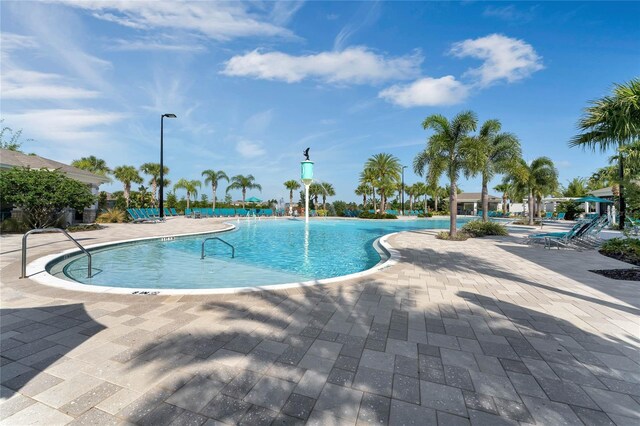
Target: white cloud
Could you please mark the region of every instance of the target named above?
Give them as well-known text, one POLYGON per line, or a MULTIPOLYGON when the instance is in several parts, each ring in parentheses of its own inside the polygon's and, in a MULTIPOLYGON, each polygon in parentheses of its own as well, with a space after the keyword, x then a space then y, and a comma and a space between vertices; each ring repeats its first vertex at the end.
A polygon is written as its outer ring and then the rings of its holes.
MULTIPOLYGON (((249 13, 243 4, 234 2, 187 2, 159 1, 140 1, 88 0, 80 1, 68 0, 63 2, 69 6, 90 11, 95 18, 111 22, 132 28, 145 30, 158 29, 171 29, 189 31, 204 35, 209 38, 223 41, 238 37, 251 36, 293 36, 290 31, 277 24, 269 22, 263 17, 249 13)), ((273 6, 273 16, 267 18, 284 23, 300 6, 288 9, 281 6, 273 6)))
POLYGON ((261 143, 259 142, 250 141, 245 139, 242 139, 237 142, 236 147, 236 151, 242 156, 246 158, 253 158, 261 156, 265 154, 266 150, 263 148, 261 143))
POLYGON ((110 40, 108 49, 116 51, 148 51, 183 52, 187 52, 191 53, 196 52, 202 52, 206 50, 204 45, 193 42, 170 41, 152 38, 141 38, 137 39, 120 39, 110 40))
POLYGON ((8 100, 38 99, 55 100, 83 99, 94 98, 100 96, 99 92, 77 87, 77 83, 58 74, 35 71, 23 68, 14 61, 13 57, 17 51, 23 51, 30 50, 37 51, 40 47, 35 38, 12 33, 5 33, 1 34, 2 50, 1 56, 3 65, 0 75, 0 93, 3 99, 8 100))
POLYGON ((498 18, 511 23, 522 23, 531 21, 535 16, 535 10, 539 7, 536 5, 524 10, 519 9, 514 4, 504 6, 495 6, 491 5, 487 6, 483 12, 483 16, 498 18))
POLYGON ((255 114, 251 116, 245 121, 244 125, 244 129, 246 133, 251 134, 262 134, 266 132, 272 121, 274 116, 273 109, 269 109, 255 114))
POLYGON ((329 83, 374 83, 392 79, 403 79, 412 78, 419 75, 419 67, 423 60, 422 55, 418 52, 407 56, 388 58, 373 52, 365 47, 353 47, 340 51, 335 51, 299 56, 295 56, 280 52, 271 52, 265 53, 255 50, 246 54, 233 57, 226 62, 223 74, 231 76, 242 76, 260 79, 284 81, 288 83, 298 82, 308 78, 316 78, 329 83))
POLYGON ((88 144, 104 139, 105 134, 99 127, 113 124, 125 118, 122 114, 106 112, 89 109, 45 109, 40 110, 29 110, 17 113, 5 114, 7 121, 17 128, 25 128, 36 139, 48 140, 66 144, 82 142, 88 144))
POLYGON ((424 77, 412 83, 404 85, 394 85, 380 92, 378 96, 390 102, 403 107, 452 105, 459 103, 465 100, 468 94, 468 87, 458 81, 452 76, 446 76, 439 78, 424 77))
POLYGON ((3 99, 39 99, 58 100, 95 98, 101 95, 99 92, 84 89, 67 85, 62 77, 56 74, 44 73, 15 68, 5 62, 3 73, 0 76, 0 92, 3 99))
POLYGON ((491 34, 491 35, 475 39, 468 39, 454 44, 450 53, 459 58, 470 57, 485 60, 481 67, 467 70, 466 75, 478 79, 480 86, 487 86, 499 80, 505 80, 509 83, 522 79, 543 68, 542 59, 530 44, 518 39, 510 38, 500 34, 491 34))

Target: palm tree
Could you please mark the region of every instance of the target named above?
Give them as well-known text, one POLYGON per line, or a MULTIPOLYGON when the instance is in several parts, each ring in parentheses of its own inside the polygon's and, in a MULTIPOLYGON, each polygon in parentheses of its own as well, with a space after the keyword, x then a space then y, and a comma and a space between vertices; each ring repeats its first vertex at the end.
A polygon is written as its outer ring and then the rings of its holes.
POLYGON ((201 182, 198 180, 189 180, 182 178, 176 182, 173 188, 174 193, 178 189, 184 189, 186 192, 186 198, 187 204, 186 208, 189 209, 190 207, 190 198, 193 194, 195 200, 198 194, 197 188, 201 188, 201 182))
POLYGON ((405 190, 406 194, 409 196, 409 212, 413 212, 413 206, 414 198, 416 194, 415 189, 415 185, 405 185, 405 190))
POLYGON ((507 210, 507 201, 510 197, 509 193, 511 189, 511 186, 506 182, 502 182, 494 187, 494 191, 495 190, 501 193, 502 193, 502 210, 505 214, 507 210))
POLYGON ((588 191, 587 184, 587 180, 579 177, 575 177, 568 183, 567 187, 563 191, 562 195, 566 197, 582 197, 587 195, 588 191))
POLYGON ((228 186, 226 190, 227 194, 231 190, 241 190, 242 194, 242 208, 244 209, 245 205, 246 191, 248 189, 257 189, 262 192, 262 186, 256 183, 253 175, 246 175, 248 176, 240 175, 236 175, 231 178, 231 185, 228 186))
POLYGON ((365 171, 368 170, 374 178, 377 186, 380 197, 380 208, 381 212, 385 212, 386 196, 387 194, 392 192, 395 185, 400 179, 401 173, 401 165, 399 159, 391 154, 383 153, 373 155, 373 156, 368 159, 365 165, 365 171))
POLYGON ((441 174, 446 173, 450 181, 449 203, 450 215, 450 234, 453 238, 457 232, 457 182, 462 171, 468 177, 479 171, 482 154, 480 146, 475 139, 468 136, 470 132, 475 131, 477 123, 476 115, 469 110, 458 114, 450 121, 445 117, 438 114, 429 116, 423 121, 422 125, 425 130, 430 129, 436 132, 428 139, 426 148, 415 157, 413 164, 414 172, 420 176, 427 175, 430 186, 436 186, 441 174))
MULTIPOLYGON (((156 204, 156 196, 157 188, 159 184, 160 176, 160 163, 152 163, 148 162, 150 163, 145 163, 140 166, 140 171, 145 174, 151 176, 149 183, 151 186, 151 203, 154 207, 156 204)), ((164 187, 168 186, 168 182, 165 176, 169 173, 169 169, 167 166, 163 166, 163 177, 164 181, 163 185, 164 187)))
POLYGON ((293 192, 301 188, 301 186, 299 182, 295 180, 292 179, 284 182, 284 187, 289 191, 290 198, 289 209, 291 215, 293 211, 293 192))
POLYGON ((137 169, 132 166, 125 166, 117 166, 113 172, 115 178, 123 183, 123 194, 126 201, 126 207, 128 208, 130 204, 131 186, 132 183, 140 184, 144 181, 140 176, 137 169))
POLYGON ((210 169, 208 169, 202 172, 201 176, 206 177, 204 181, 205 185, 211 184, 212 192, 212 209, 216 210, 215 209, 216 201, 216 192, 219 181, 223 179, 229 182, 229 178, 224 171, 217 171, 210 169))
POLYGON ((365 183, 361 183, 355 190, 355 194, 363 197, 363 209, 366 209, 367 200, 367 196, 371 191, 371 187, 365 183))
POLYGON ((322 182, 320 185, 322 189, 322 198, 323 210, 327 211, 326 210, 326 198, 329 196, 335 196, 335 190, 332 184, 326 182, 322 182))
POLYGON ((412 185, 416 199, 416 202, 421 195, 423 198, 423 209, 426 214, 427 210, 427 196, 429 193, 429 189, 427 185, 422 182, 418 182, 413 185, 412 185))
POLYGON ((365 169, 360 176, 360 180, 361 184, 365 185, 371 189, 372 197, 371 196, 373 206, 373 210, 376 211, 376 192, 375 190, 377 181, 373 170, 369 170, 365 168, 365 169))
POLYGON ((74 160, 71 162, 71 166, 108 178, 108 174, 112 173, 112 170, 109 168, 104 160, 92 155, 88 157, 82 157, 78 160, 74 160))
POLYGON ((482 205, 482 219, 484 222, 488 221, 488 182, 492 180, 496 173, 505 173, 514 165, 521 156, 521 150, 519 141, 515 135, 506 132, 500 133, 501 127, 501 123, 496 119, 485 121, 480 129, 478 136, 476 137, 477 141, 482 147, 482 168, 481 172, 482 178, 481 207, 482 205))
POLYGON ((527 164, 524 160, 520 159, 519 164, 513 167, 506 176, 505 183, 510 183, 513 187, 513 191, 517 194, 528 194, 529 225, 534 225, 534 200, 538 200, 538 206, 543 194, 553 192, 558 185, 557 180, 558 173, 551 159, 547 157, 540 157, 527 164))
MULTIPOLYGON (((580 146, 596 151, 598 147, 603 152, 613 147, 619 150, 627 144, 637 141, 640 137, 640 78, 635 78, 625 84, 616 84, 612 95, 591 102, 591 106, 586 108, 584 114, 578 122, 578 128, 582 133, 577 135, 569 142, 570 146, 580 146)), ((624 226, 626 205, 625 203, 623 183, 624 179, 624 155, 618 156, 619 196, 620 223, 624 226)))
POLYGON ((309 185, 309 196, 311 201, 312 199, 315 208, 317 209, 318 205, 318 198, 323 192, 323 191, 319 183, 315 182, 314 182, 309 185))

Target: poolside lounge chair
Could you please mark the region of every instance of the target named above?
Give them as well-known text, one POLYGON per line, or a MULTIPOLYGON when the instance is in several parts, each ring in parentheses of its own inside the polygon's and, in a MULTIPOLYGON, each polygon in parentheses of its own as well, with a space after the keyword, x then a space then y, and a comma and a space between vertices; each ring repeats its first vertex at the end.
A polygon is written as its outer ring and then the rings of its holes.
POLYGON ((631 217, 626 217, 627 221, 630 226, 627 226, 631 228, 631 232, 635 235, 638 235, 640 232, 640 219, 635 219, 631 217))
POLYGON ((130 208, 125 210, 127 211, 127 212, 133 220, 134 223, 139 223, 143 222, 147 220, 146 218, 140 216, 134 209, 130 208))
POLYGON ((561 232, 541 233, 530 235, 527 239, 526 243, 544 243, 545 248, 551 248, 555 245, 559 250, 561 247, 579 249, 577 250, 593 248, 599 245, 601 241, 597 236, 608 223, 606 216, 602 217, 587 221, 580 221, 573 226, 568 232, 561 232))

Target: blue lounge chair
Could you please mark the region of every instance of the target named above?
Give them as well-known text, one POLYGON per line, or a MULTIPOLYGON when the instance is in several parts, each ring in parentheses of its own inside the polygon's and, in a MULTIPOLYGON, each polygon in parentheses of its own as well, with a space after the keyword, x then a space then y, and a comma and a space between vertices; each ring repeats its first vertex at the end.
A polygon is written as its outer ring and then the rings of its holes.
POLYGON ((566 213, 567 212, 559 212, 557 216, 557 220, 564 220, 566 213))

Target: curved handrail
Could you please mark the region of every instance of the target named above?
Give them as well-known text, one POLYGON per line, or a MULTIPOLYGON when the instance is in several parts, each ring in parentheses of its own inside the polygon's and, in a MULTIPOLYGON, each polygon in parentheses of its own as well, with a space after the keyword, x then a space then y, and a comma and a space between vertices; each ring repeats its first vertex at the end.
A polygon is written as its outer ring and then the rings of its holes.
POLYGON ((218 237, 211 237, 204 239, 202 243, 201 256, 201 261, 205 256, 204 252, 205 246, 206 241, 213 240, 218 240, 228 246, 232 249, 232 258, 235 258, 235 247, 229 243, 218 237))
POLYGON ((21 275, 19 279, 26 278, 27 239, 29 235, 37 233, 42 233, 55 231, 63 234, 70 240, 83 252, 88 256, 88 274, 87 278, 92 278, 92 258, 90 253, 79 243, 72 237, 63 229, 59 228, 38 228, 29 231, 24 234, 22 238, 22 254, 21 275))

